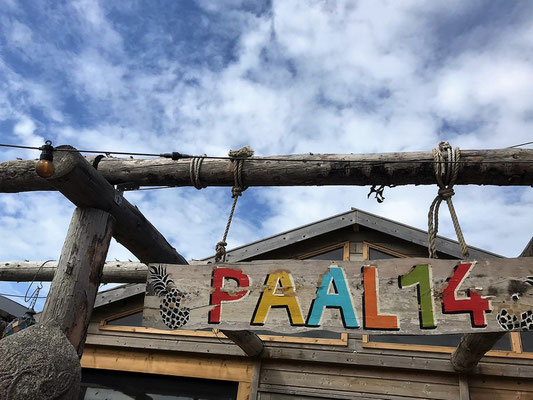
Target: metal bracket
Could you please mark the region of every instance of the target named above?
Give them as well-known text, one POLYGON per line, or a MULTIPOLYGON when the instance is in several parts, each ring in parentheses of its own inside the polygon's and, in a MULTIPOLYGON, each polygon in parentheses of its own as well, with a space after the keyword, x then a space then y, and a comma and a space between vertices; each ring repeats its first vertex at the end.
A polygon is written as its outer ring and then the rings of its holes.
POLYGON ((116 185, 115 189, 114 200, 117 205, 121 205, 123 201, 123 192, 126 191, 136 190, 139 189, 139 185, 136 184, 132 182, 126 182, 128 183, 124 183, 116 185))

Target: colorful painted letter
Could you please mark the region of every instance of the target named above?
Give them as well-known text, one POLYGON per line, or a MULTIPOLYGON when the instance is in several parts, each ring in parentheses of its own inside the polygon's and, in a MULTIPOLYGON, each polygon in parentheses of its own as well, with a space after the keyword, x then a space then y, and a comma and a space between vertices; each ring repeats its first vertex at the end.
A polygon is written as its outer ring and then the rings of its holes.
POLYGON ((470 289, 467 289, 467 295, 470 298, 460 299, 456 297, 458 288, 463 282, 473 267, 474 263, 466 263, 458 265, 455 269, 454 273, 450 279, 447 287, 442 291, 443 305, 443 313, 470 313, 472 325, 472 327, 479 328, 486 326, 486 321, 485 312, 491 312, 489 301, 470 289))
POLYGON ((427 264, 420 264, 422 265, 417 265, 407 274, 399 277, 399 287, 402 288, 409 287, 415 285, 417 286, 417 293, 419 308, 419 317, 420 327, 423 329, 432 329, 436 328, 433 298, 433 290, 431 274, 431 267, 427 264))
POLYGON ((249 293, 248 289, 237 292, 232 294, 222 290, 224 286, 224 279, 232 279, 238 282, 238 287, 248 287, 250 284, 250 280, 248 276, 241 271, 229 268, 217 268, 213 270, 212 285, 214 289, 210 297, 210 305, 215 305, 215 307, 210 311, 208 320, 209 324, 215 324, 220 323, 221 313, 221 302, 236 301, 242 299, 249 293))
POLYGON ((353 305, 351 296, 347 286, 344 272, 342 268, 335 266, 329 266, 329 272, 323 275, 321 284, 317 290, 317 295, 315 299, 312 303, 307 322, 307 326, 320 326, 324 308, 339 308, 343 323, 345 328, 359 328, 353 305), (337 293, 329 293, 332 286, 337 293))
POLYGON ((282 271, 267 275, 265 284, 266 286, 261 294, 252 318, 251 325, 264 325, 271 307, 277 308, 281 307, 287 310, 291 326, 300 325, 304 325, 304 322, 300 306, 295 291, 292 275, 286 271, 282 271))
POLYGON ((362 268, 363 274, 364 291, 363 298, 363 320, 365 329, 394 330, 399 330, 398 319, 395 315, 379 315, 379 288, 376 267, 367 266, 362 268))

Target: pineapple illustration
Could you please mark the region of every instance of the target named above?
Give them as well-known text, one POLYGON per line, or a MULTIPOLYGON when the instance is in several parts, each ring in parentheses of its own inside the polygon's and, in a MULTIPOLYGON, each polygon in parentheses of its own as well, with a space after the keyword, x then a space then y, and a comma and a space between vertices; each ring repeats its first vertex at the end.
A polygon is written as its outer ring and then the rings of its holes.
POLYGON ((178 329, 185 325, 189 319, 190 309, 186 307, 180 307, 180 302, 184 294, 180 290, 176 288, 174 282, 170 279, 165 267, 161 266, 150 266, 150 281, 157 296, 161 298, 160 305, 160 314, 165 325, 172 329, 178 329))

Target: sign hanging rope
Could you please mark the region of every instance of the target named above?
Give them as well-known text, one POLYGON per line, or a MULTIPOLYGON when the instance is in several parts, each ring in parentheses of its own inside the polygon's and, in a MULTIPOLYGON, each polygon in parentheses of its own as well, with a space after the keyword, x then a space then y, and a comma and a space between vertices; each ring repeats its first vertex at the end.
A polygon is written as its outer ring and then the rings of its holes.
POLYGON ((468 258, 469 254, 467 245, 463 236, 455 210, 452 201, 452 197, 454 193, 453 187, 456 181, 460 167, 460 150, 457 146, 454 150, 448 142, 440 142, 437 147, 433 150, 435 175, 439 189, 437 194, 430 207, 428 215, 428 249, 430 258, 437 258, 436 247, 435 242, 438 230, 438 215, 441 202, 445 200, 448 206, 460 247, 464 258, 468 258))
POLYGON ((234 185, 232 188, 233 203, 230 212, 225 230, 222 240, 216 244, 216 249, 215 262, 226 261, 226 241, 229 230, 238 199, 247 188, 244 184, 242 173, 244 159, 253 156, 254 152, 248 145, 238 150, 230 150, 228 154, 232 161, 234 176, 234 185))

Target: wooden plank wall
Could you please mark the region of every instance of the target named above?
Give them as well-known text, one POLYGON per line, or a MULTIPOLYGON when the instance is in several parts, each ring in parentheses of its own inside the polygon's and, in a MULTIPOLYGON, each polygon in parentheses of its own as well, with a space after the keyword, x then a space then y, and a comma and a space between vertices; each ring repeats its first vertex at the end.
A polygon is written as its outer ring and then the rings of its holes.
MULTIPOLYGON (((449 360, 450 354, 440 353, 370 348, 365 348, 360 335, 350 334, 346 346, 274 342, 266 341, 265 356, 260 363, 259 374, 253 378, 259 400, 335 399, 459 399, 459 376, 454 373, 449 360)), ((125 310, 141 307, 144 295, 140 294, 132 298, 95 309, 86 344, 93 346, 158 350, 181 353, 196 353, 218 357, 237 356, 244 357, 242 351, 228 340, 207 335, 185 336, 128 331, 111 331, 99 329, 101 320, 125 310)), ((515 358, 487 357, 482 360, 475 374, 468 378, 471 399, 533 399, 533 364, 531 360, 515 358)), ((296 258, 317 249, 350 240, 350 260, 363 260, 363 240, 409 256, 426 256, 426 249, 378 232, 358 230, 349 227, 305 242, 290 246, 274 254, 264 255, 260 258, 296 258)))
POLYGON ((432 372, 421 374, 410 371, 393 369, 373 368, 367 368, 359 366, 341 366, 333 364, 290 362, 269 361, 263 363, 258 387, 259 399, 267 399, 300 398, 304 396, 311 398, 336 399, 358 399, 362 398, 383 399, 431 399, 454 400, 459 399, 459 386, 457 376, 451 373, 447 374, 432 372))

